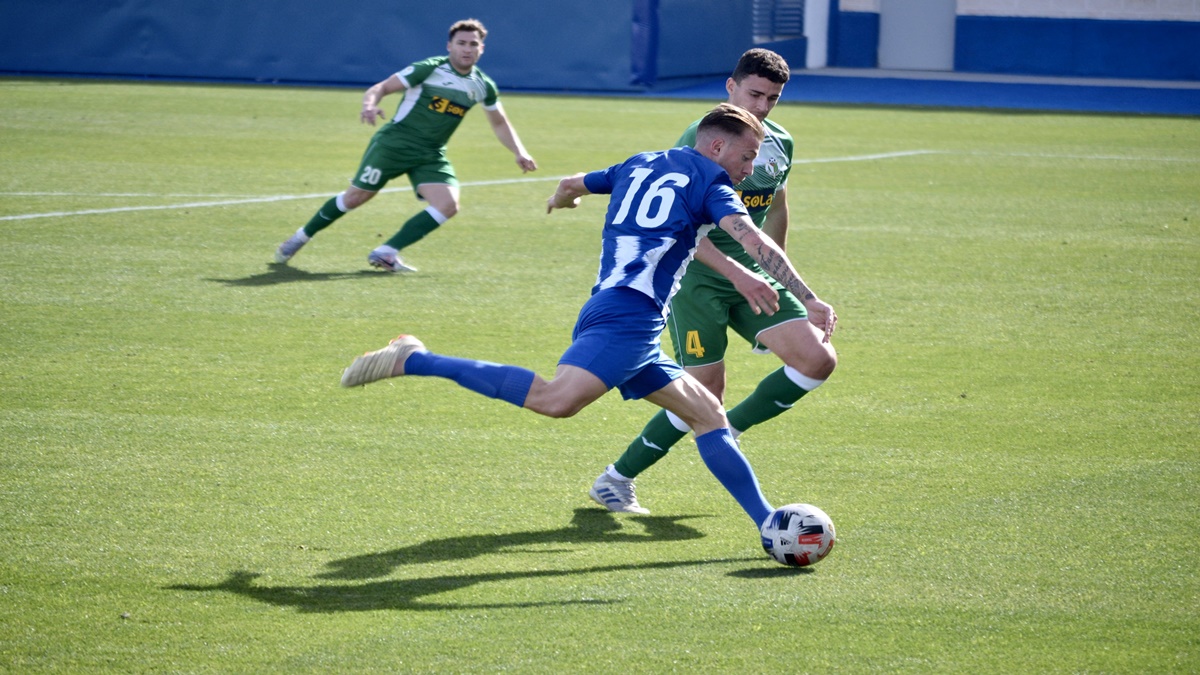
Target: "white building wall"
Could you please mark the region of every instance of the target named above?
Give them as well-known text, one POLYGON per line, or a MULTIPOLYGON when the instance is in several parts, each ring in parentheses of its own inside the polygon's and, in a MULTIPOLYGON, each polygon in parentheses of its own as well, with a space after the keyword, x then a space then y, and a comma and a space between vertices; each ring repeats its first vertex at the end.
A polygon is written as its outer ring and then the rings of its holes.
POLYGON ((841 0, 839 3, 839 11, 848 12, 863 12, 880 13, 880 0, 841 0))
MULTIPOLYGON (((1200 0, 957 0, 957 15, 1025 17, 1083 19, 1101 19, 1155 21, 1200 21, 1200 0)), ((845 12, 880 12, 881 0, 839 0, 839 10, 845 12)))
POLYGON ((1051 18, 1137 20, 1146 21, 1200 21, 1200 0, 957 0, 958 15, 1006 16, 1051 18))

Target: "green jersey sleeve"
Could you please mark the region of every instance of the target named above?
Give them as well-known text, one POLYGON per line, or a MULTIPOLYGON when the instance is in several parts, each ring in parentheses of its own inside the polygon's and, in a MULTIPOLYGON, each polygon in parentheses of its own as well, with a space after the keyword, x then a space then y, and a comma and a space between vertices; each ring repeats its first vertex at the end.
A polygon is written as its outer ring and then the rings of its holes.
POLYGON ((498 89, 494 81, 480 70, 476 69, 477 72, 484 84, 486 93, 481 103, 485 109, 494 109, 499 100, 499 94, 498 89))
POLYGON ((445 59, 444 57, 433 57, 412 63, 400 71, 395 75, 404 82, 406 88, 410 89, 418 86, 426 80, 445 59))

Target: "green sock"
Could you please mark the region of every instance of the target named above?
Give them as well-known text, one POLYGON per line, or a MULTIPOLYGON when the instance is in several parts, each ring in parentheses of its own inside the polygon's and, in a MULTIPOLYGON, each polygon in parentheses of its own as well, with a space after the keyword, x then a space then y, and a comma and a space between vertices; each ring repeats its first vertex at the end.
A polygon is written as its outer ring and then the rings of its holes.
POLYGON ((634 478, 667 454, 670 448, 688 433, 677 430, 668 418, 665 410, 660 410, 647 424, 640 435, 614 464, 614 469, 624 477, 634 478))
POLYGON ((437 220, 426 211, 423 210, 404 223, 400 230, 385 243, 399 251, 421 239, 440 226, 437 220))
POLYGON ((773 418, 783 413, 808 392, 794 383, 786 374, 783 366, 764 378, 750 395, 726 414, 732 428, 743 433, 751 427, 773 418))
POLYGON ((329 226, 335 221, 347 213, 340 210, 337 205, 337 198, 335 197, 330 199, 323 205, 303 228, 306 235, 310 237, 329 226))

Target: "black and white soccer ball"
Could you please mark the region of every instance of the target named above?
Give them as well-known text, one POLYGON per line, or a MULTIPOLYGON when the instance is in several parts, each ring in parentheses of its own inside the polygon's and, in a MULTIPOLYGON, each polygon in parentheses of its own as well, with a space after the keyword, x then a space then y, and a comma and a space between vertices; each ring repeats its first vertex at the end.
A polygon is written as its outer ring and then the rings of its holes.
POLYGON ((827 556, 834 546, 836 539, 834 524, 828 515, 821 509, 809 504, 798 503, 778 507, 765 519, 761 526, 762 547, 772 558, 783 565, 799 567, 815 564, 827 556))

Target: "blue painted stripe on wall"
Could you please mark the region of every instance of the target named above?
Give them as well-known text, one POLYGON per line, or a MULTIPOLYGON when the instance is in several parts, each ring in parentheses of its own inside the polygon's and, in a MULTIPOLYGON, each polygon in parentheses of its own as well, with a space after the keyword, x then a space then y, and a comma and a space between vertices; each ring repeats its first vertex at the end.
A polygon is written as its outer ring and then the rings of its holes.
POLYGON ((1200 80, 1200 22, 1102 20, 1013 17, 959 16, 956 23, 955 71, 1033 75, 1178 80, 1200 80))
POLYGON ((874 68, 878 66, 878 53, 880 14, 871 12, 838 12, 831 12, 831 38, 829 42, 829 50, 828 65, 832 67, 863 68, 874 68))

